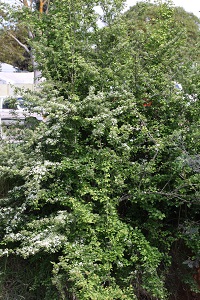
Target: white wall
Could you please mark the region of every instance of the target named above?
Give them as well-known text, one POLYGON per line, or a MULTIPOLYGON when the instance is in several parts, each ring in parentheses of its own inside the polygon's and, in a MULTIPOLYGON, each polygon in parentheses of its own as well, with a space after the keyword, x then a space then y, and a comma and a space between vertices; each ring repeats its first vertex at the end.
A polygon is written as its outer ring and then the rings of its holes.
POLYGON ((17 86, 17 88, 28 89, 32 91, 34 90, 34 84, 29 84, 25 83, 27 84, 20 83, 16 84, 17 83, 13 84, 0 84, 0 97, 3 96, 13 96, 14 94, 14 90, 17 86))

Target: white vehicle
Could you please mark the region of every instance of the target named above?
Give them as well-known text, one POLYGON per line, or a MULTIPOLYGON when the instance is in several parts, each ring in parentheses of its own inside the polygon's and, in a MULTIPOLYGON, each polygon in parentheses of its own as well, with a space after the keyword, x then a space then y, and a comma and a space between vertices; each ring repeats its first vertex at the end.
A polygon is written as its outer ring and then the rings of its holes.
POLYGON ((3 124, 7 126, 17 123, 23 124, 31 118, 32 119, 36 118, 35 119, 39 121, 43 121, 43 117, 41 114, 28 112, 26 108, 24 106, 24 100, 20 97, 15 98, 17 99, 11 100, 6 97, 1 97, 0 100, 0 114, 1 124, 3 124))
POLYGON ((43 115, 38 113, 32 113, 28 111, 26 107, 24 107, 24 101, 21 97, 13 98, 4 97, 0 97, 0 135, 2 139, 4 139, 6 135, 5 133, 7 129, 8 129, 14 126, 11 125, 16 125, 16 128, 20 128, 20 126, 32 127, 40 121, 44 121, 43 115))

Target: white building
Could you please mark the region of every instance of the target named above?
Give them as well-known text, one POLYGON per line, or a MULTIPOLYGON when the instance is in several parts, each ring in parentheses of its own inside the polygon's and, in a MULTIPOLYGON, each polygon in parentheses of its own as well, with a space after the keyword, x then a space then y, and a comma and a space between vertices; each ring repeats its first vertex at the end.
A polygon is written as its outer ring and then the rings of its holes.
POLYGON ((0 84, 33 84, 34 80, 34 74, 33 72, 21 73, 15 72, 17 73, 7 72, 0 72, 0 84))
POLYGON ((34 90, 34 73, 32 72, 25 72, 27 73, 22 72, 18 72, 18 70, 12 66, 8 64, 3 63, 1 64, 0 81, 0 97, 3 96, 3 97, 8 96, 12 96, 16 87, 19 88, 34 90))
POLYGON ((9 64, 5 63, 0 63, 0 71, 3 72, 18 72, 18 69, 9 64))

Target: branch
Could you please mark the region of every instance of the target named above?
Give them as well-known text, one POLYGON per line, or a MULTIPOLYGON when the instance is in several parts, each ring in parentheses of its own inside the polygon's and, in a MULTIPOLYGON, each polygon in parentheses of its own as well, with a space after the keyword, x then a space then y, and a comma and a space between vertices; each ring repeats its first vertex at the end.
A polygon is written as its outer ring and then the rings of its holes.
POLYGON ((47 0, 47 8, 45 14, 49 14, 48 13, 50 2, 50 0, 47 0))
POLYGON ((175 192, 174 191, 170 192, 155 191, 155 192, 148 191, 146 192, 142 192, 149 195, 150 195, 154 194, 163 196, 168 197, 166 198, 171 199, 176 198, 182 201, 182 203, 191 203, 191 200, 194 200, 193 201, 192 203, 199 203, 199 199, 195 197, 192 199, 191 199, 191 196, 188 200, 188 195, 182 195, 175 192))
POLYGON ((19 41, 15 36, 8 32, 8 35, 14 39, 17 43, 25 49, 27 53, 30 53, 30 51, 27 46, 19 41))
POLYGON ((28 2, 27 0, 23 0, 21 1, 25 7, 29 7, 28 2))

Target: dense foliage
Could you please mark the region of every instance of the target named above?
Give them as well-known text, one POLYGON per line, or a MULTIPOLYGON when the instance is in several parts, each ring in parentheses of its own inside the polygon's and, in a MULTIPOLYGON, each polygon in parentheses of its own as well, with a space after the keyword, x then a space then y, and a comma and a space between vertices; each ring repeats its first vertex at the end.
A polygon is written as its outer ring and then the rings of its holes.
POLYGON ((197 290, 191 274, 199 263, 199 169, 199 45, 199 30, 197 24, 188 16, 195 33, 188 37, 188 27, 178 20, 179 13, 168 4, 159 2, 154 5, 143 3, 138 4, 125 14, 120 14, 122 1, 55 1, 49 6, 48 15, 42 15, 39 22, 28 12, 27 17, 36 34, 33 43, 38 65, 48 81, 34 93, 25 92, 24 97, 29 105, 34 102, 32 109, 45 111, 46 121, 33 128, 23 128, 1 143, 0 184, 2 188, 0 197, 0 238, 2 297, 10 299, 81 299, 101 300, 110 299, 170 299, 170 294, 178 292, 174 280, 187 283, 197 290), (103 20, 106 26, 99 28, 96 24, 98 16, 94 9, 98 3, 103 11, 103 20), (6 287, 10 282, 16 283, 9 293, 6 287), (178 79, 184 89, 177 89, 174 84, 178 79), (184 52, 190 43, 193 51, 184 52))

